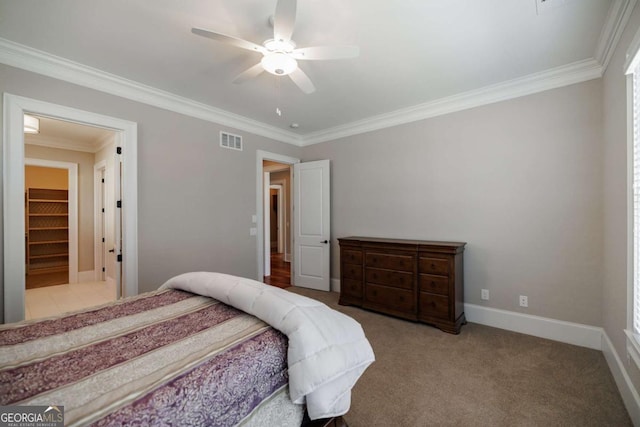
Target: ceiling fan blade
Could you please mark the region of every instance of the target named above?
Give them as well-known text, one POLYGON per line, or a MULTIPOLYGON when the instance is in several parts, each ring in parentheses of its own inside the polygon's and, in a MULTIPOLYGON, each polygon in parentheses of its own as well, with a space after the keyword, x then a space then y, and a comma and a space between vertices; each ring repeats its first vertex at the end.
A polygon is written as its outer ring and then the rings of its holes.
POLYGON ((293 81, 304 93, 309 94, 315 91, 315 87, 309 78, 300 68, 296 68, 294 71, 289 74, 289 76, 293 81))
POLYGON ((294 30, 296 15, 297 0, 278 0, 276 7, 273 26, 274 26, 274 40, 278 40, 290 41, 294 30))
POLYGON ((198 28, 192 28, 192 33, 218 41, 224 43, 228 44, 245 49, 262 53, 266 52, 265 51, 264 47, 248 41, 234 37, 211 31, 198 28))
POLYGON ((261 63, 258 63, 243 72, 236 77, 233 81, 233 83, 239 84, 244 82, 255 77, 256 77, 264 71, 265 71, 261 63))
POLYGON ((317 47, 311 47, 296 49, 291 53, 291 56, 298 60, 321 60, 344 59, 357 57, 359 54, 359 46, 319 46, 317 47))

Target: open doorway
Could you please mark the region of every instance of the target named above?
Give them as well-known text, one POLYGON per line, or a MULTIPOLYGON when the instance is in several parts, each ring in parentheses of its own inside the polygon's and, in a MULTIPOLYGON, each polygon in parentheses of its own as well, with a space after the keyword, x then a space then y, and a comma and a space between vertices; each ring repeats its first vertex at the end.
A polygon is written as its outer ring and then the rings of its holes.
POLYGON ((264 283, 283 288, 291 286, 291 223, 290 219, 291 213, 291 165, 269 160, 264 160, 263 164, 265 201, 264 206, 264 240, 265 244, 264 267, 264 283))
POLYGON ((118 267, 116 290, 121 289, 121 296, 137 295, 138 291, 137 210, 137 123, 34 99, 4 93, 3 126, 4 132, 3 157, 3 198, 4 248, 12 248, 3 252, 4 262, 4 323, 19 321, 25 319, 25 278, 26 274, 25 251, 25 189, 24 185, 25 139, 25 114, 107 129, 114 132, 117 149, 114 161, 118 172, 114 174, 115 185, 120 223, 116 222, 116 244, 114 251, 120 261, 118 267))
POLYGON ((114 184, 112 178, 117 133, 111 130, 64 121, 36 115, 28 115, 29 120, 38 124, 36 131, 25 132, 24 142, 25 162, 25 295, 25 319, 46 317, 106 303, 116 299, 115 258, 107 256, 107 243, 114 240, 115 209, 108 209, 107 196, 114 184))

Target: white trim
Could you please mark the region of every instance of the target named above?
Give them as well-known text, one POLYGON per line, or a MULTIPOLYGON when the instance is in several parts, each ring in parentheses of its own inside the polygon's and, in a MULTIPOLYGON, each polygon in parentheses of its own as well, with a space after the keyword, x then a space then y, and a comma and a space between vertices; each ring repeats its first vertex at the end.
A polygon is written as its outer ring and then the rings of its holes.
MULTIPOLYGON (((257 280, 261 282, 264 280, 264 213, 263 190, 264 186, 263 181, 263 161, 268 160, 288 164, 295 164, 300 162, 300 159, 279 154, 269 152, 261 150, 256 150, 256 205, 257 219, 256 226, 257 230, 256 235, 257 239, 257 261, 258 267, 257 276, 257 280)), ((289 217, 294 218, 291 214, 289 217)))
POLYGON ((634 302, 634 200, 633 189, 634 179, 633 175, 634 165, 634 125, 633 74, 626 74, 626 121, 627 131, 626 138, 627 148, 626 158, 627 162, 626 167, 626 199, 627 197, 626 228, 627 236, 630 236, 626 240, 626 259, 627 307, 626 325, 627 329, 633 329, 634 302))
POLYGON ((101 127, 117 131, 122 141, 124 162, 123 177, 126 184, 123 198, 124 256, 124 272, 126 295, 136 295, 138 290, 137 199, 137 123, 6 93, 3 100, 3 215, 4 239, 4 321, 8 323, 24 319, 24 282, 25 278, 24 247, 24 151, 23 114, 27 112, 84 124, 101 127))
POLYGON ((284 235, 283 204, 283 191, 284 187, 283 184, 270 182, 269 188, 277 190, 277 197, 278 201, 277 206, 277 222, 278 226, 277 245, 277 252, 284 252, 284 235))
POLYGON ((371 117, 358 121, 305 135, 301 142, 302 147, 328 141, 430 118, 528 95, 602 77, 603 68, 595 59, 588 59, 552 69, 455 95, 387 113, 371 117))
POLYGON ((602 29, 594 57, 602 66, 603 72, 606 70, 633 10, 637 0, 615 0, 610 7, 608 13, 607 17, 602 29))
POLYGON ((68 180, 68 238, 69 266, 68 277, 69 283, 78 283, 78 241, 79 237, 78 210, 78 166, 76 163, 30 158, 24 158, 24 165, 61 169, 67 170, 68 180))
POLYGON ((0 62, 14 67, 72 83, 110 94, 204 120, 246 131, 251 133, 291 144, 297 145, 299 137, 297 134, 239 115, 217 108, 146 85, 36 49, 0 37, 0 62))
POLYGON ((270 202, 269 204, 270 196, 270 172, 263 172, 263 188, 262 192, 263 198, 263 204, 262 208, 263 216, 263 231, 264 229, 263 237, 264 247, 263 254, 264 276, 267 277, 271 275, 271 271, 270 256, 271 252, 270 245, 270 202))
MULTIPOLYGON (((132 100, 251 133, 298 146, 304 146, 447 114, 589 80, 602 77, 604 69, 599 61, 592 58, 478 89, 338 126, 313 133, 301 135, 260 122, 133 81, 4 39, 0 37, 0 62, 19 68, 132 100)), ((605 40, 610 32, 622 28, 622 21, 616 26, 610 24, 612 31, 605 31, 600 39, 605 40)), ((615 43, 602 41, 609 49, 599 48, 606 56, 615 43)), ((626 2, 636 0, 616 0, 626 2)))
POLYGON ((78 272, 78 279, 76 283, 83 283, 99 281, 96 278, 96 270, 88 270, 86 271, 78 272))
POLYGON ((629 74, 633 73, 633 72, 640 62, 640 55, 637 54, 640 50, 640 29, 636 31, 636 32, 628 48, 625 56, 624 73, 629 74))
POLYGON ((634 425, 640 425, 640 397, 626 369, 615 348, 607 334, 603 330, 601 349, 603 353, 617 386, 628 413, 634 425))
POLYGON ((548 318, 481 306, 465 303, 464 310, 467 321, 548 339, 589 348, 600 350, 603 328, 548 318))

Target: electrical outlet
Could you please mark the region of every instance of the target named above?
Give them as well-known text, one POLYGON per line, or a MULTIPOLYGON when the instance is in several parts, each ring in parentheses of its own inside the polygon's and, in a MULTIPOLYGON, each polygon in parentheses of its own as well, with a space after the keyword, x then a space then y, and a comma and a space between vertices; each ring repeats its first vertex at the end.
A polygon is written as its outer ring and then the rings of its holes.
POLYGON ((487 289, 481 289, 481 299, 484 300, 489 300, 489 290, 487 289))
POLYGON ((522 307, 528 307, 528 297, 526 296, 520 295, 519 298, 519 305, 522 307))

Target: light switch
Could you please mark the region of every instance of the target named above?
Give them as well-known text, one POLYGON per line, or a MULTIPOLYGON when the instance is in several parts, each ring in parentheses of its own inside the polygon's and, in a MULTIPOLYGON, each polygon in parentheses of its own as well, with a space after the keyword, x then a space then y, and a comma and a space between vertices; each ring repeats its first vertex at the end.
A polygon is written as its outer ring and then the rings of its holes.
POLYGON ((250 230, 250 236, 255 236, 257 233, 257 228, 255 227, 251 227, 250 230))

